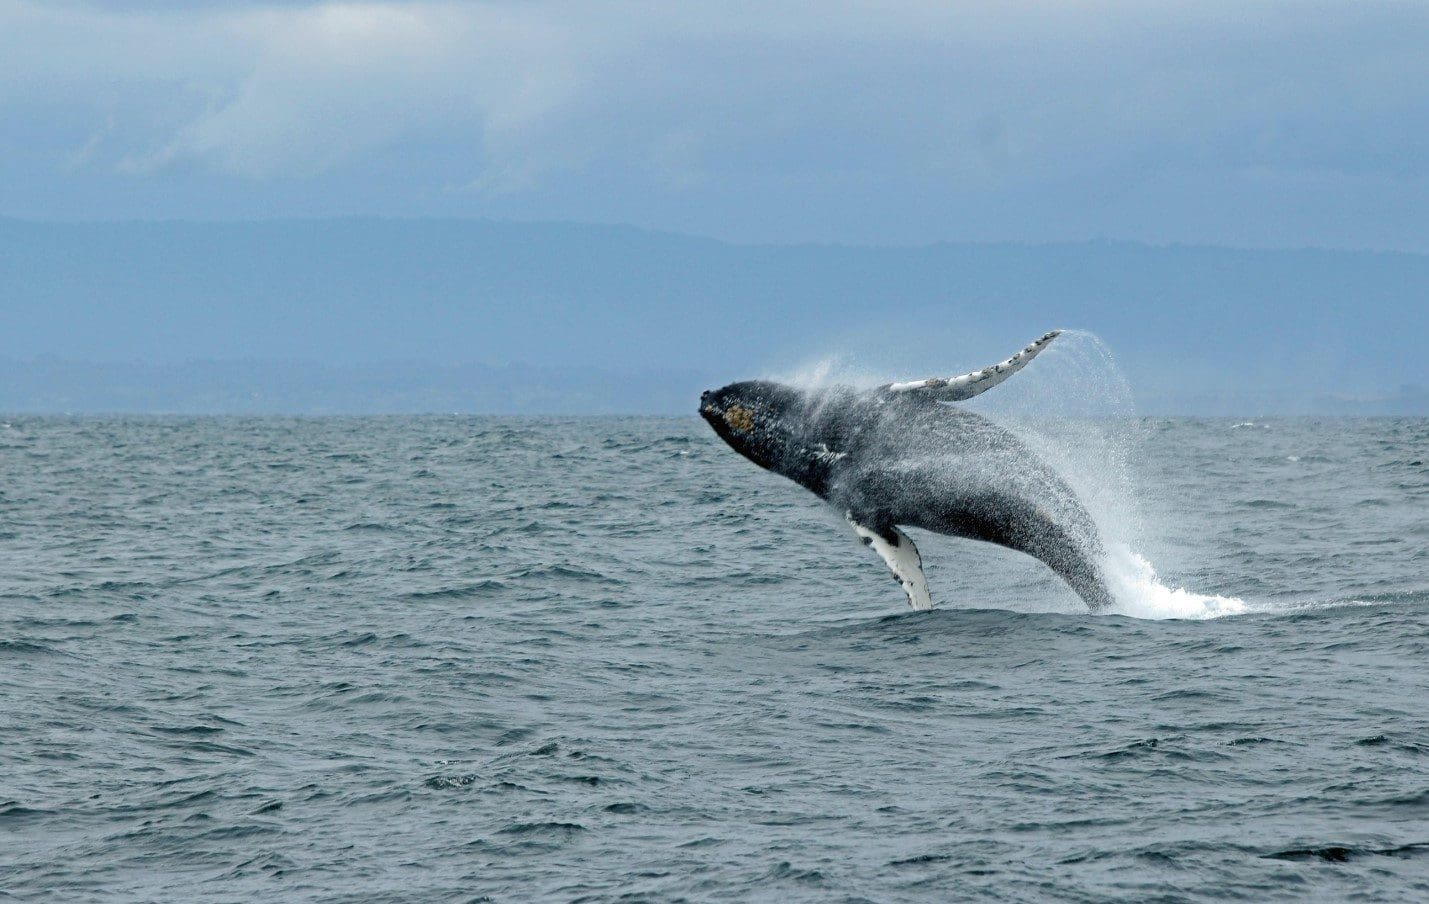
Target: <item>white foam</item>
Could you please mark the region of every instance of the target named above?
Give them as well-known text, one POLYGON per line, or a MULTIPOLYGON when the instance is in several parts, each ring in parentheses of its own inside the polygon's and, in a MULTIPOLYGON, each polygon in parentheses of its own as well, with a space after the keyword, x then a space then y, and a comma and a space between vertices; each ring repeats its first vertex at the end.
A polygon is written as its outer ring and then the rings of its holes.
POLYGON ((1148 619, 1207 619, 1244 613, 1248 608, 1240 598, 1201 594, 1182 588, 1169 587, 1159 581, 1152 563, 1123 545, 1115 544, 1103 564, 1106 578, 1115 603, 1109 613, 1148 619))

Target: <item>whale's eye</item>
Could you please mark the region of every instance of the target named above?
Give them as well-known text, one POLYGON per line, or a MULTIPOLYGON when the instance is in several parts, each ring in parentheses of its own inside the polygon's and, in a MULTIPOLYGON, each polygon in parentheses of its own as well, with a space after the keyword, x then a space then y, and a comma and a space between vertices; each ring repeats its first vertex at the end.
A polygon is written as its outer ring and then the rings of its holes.
POLYGON ((736 431, 745 432, 752 431, 754 424, 753 413, 750 409, 736 405, 729 408, 724 414, 724 418, 727 424, 736 431))

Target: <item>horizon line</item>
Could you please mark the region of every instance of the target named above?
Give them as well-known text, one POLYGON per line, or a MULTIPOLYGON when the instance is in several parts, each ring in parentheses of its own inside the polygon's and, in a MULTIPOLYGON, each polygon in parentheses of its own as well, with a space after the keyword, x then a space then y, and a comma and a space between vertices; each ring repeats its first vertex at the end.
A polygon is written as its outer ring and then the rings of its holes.
POLYGON ((415 215, 368 213, 289 215, 262 217, 161 217, 37 218, 0 213, 0 224, 73 227, 106 226, 257 226, 271 224, 298 224, 360 222, 388 224, 427 223, 530 227, 570 227, 613 232, 629 232, 736 248, 903 250, 929 250, 946 247, 1072 248, 1094 246, 1126 247, 1157 250, 1217 251, 1249 253, 1286 254, 1314 253, 1429 258, 1429 250, 1357 246, 1299 245, 1243 245, 1176 241, 1162 242, 1126 237, 1102 236, 1041 241, 1008 237, 1002 238, 879 243, 798 240, 783 242, 733 240, 711 235, 635 223, 586 220, 526 219, 444 215, 415 215))

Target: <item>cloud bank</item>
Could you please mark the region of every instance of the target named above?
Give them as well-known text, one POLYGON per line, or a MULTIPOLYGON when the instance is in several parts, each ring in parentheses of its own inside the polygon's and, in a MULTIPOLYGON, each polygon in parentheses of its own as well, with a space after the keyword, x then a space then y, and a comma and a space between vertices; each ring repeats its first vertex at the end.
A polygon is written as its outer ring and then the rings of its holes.
POLYGON ((814 4, 482 3, 92 4, 0 1, 0 117, 0 215, 61 218, 246 217, 335 214, 462 215, 631 222, 749 241, 923 242, 940 240, 1120 238, 1262 246, 1303 244, 1429 251, 1429 11, 1423 3, 918 2, 814 4))

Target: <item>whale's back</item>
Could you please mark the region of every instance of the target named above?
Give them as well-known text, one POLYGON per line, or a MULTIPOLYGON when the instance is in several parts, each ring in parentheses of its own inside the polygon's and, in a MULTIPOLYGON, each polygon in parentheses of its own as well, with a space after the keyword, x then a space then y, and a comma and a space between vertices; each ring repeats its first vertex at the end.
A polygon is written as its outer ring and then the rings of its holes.
POLYGON ((844 410, 848 421, 841 426, 849 452, 842 469, 830 483, 829 501, 841 509, 865 513, 870 519, 998 544, 1029 554, 1047 563, 1096 609, 1109 601, 1098 571, 1104 550, 1094 521, 1067 482, 1012 432, 979 414, 945 404, 917 399, 882 400, 873 395, 844 410))

